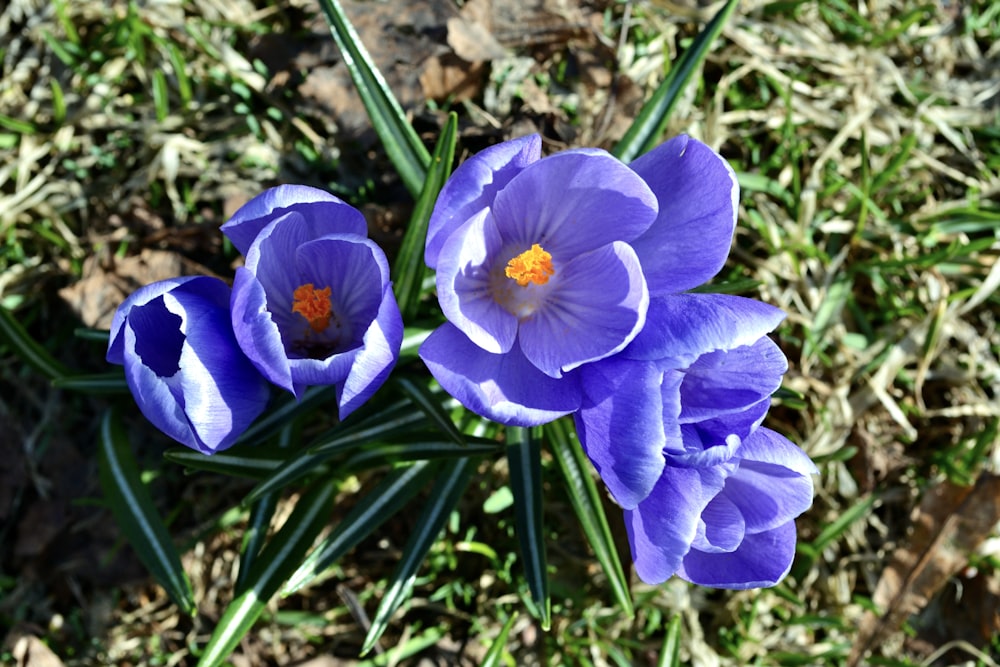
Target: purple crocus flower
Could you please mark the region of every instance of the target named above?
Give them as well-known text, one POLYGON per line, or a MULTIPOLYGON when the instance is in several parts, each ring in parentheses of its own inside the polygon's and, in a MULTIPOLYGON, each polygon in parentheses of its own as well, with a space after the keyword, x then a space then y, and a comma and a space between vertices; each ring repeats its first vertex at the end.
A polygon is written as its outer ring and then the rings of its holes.
POLYGON ((578 409, 583 392, 574 369, 619 352, 633 339, 644 323, 649 294, 636 251, 629 245, 649 228, 657 216, 657 202, 651 190, 636 173, 605 152, 591 149, 570 150, 540 160, 541 140, 532 135, 489 148, 461 164, 442 191, 430 221, 425 256, 426 264, 436 270, 438 299, 448 322, 435 331, 423 344, 419 353, 441 385, 471 410, 505 424, 537 425, 578 409))
POLYGON ((644 330, 621 354, 581 370, 587 395, 575 419, 580 440, 614 498, 623 507, 637 574, 647 583, 660 583, 675 574, 701 585, 725 588, 745 588, 774 585, 789 571, 796 538, 793 520, 811 504, 813 463, 800 449, 773 431, 759 427, 788 364, 779 348, 765 335, 785 317, 781 310, 746 298, 715 294, 684 294, 652 298, 644 330))
POLYGON ((222 280, 200 276, 169 279, 142 287, 127 298, 114 314, 107 358, 109 362, 124 365, 128 385, 141 411, 155 426, 180 443, 207 455, 230 447, 267 405, 269 393, 268 384, 243 353, 237 343, 229 316, 230 288, 222 280))
POLYGON ((404 326, 391 289, 388 264, 382 250, 366 236, 367 226, 361 213, 331 194, 305 186, 282 186, 268 190, 241 207, 221 228, 245 257, 245 265, 236 271, 231 304, 232 324, 237 340, 252 362, 268 380, 300 397, 307 385, 336 385, 341 420, 358 407, 382 385, 397 360, 404 326))
POLYGON ((441 385, 473 411, 505 424, 536 425, 579 409, 585 389, 578 369, 622 351, 643 327, 649 295, 673 294, 700 285, 720 270, 728 254, 735 223, 738 188, 731 167, 706 145, 685 136, 677 137, 627 166, 602 151, 581 148, 542 158, 540 137, 531 136, 502 143, 471 157, 457 169, 441 193, 430 222, 425 255, 427 265, 437 270, 438 297, 448 322, 430 335, 419 353, 441 385))

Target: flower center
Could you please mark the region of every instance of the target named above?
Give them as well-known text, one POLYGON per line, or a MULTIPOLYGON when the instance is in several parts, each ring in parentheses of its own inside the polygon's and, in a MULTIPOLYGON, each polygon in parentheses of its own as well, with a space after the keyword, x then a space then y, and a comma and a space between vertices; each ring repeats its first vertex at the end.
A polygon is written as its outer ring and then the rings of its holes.
POLYGON ((308 322, 312 330, 317 333, 324 331, 329 326, 332 315, 331 288, 327 287, 318 291, 311 282, 297 287, 293 294, 292 312, 302 315, 308 322))
POLYGON ((546 284, 551 276, 555 273, 552 263, 552 256, 538 244, 533 244, 530 248, 510 260, 505 269, 505 276, 517 282, 520 287, 525 287, 530 283, 538 285, 546 284))

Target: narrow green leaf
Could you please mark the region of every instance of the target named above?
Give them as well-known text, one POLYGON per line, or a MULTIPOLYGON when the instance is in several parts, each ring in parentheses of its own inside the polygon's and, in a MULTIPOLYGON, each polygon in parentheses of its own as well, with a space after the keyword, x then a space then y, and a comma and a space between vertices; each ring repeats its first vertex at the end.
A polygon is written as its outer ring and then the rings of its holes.
POLYGON ((424 415, 407 400, 395 404, 356 423, 349 421, 343 423, 286 460, 283 464, 249 492, 244 500, 244 504, 252 503, 262 495, 276 491, 305 476, 316 472, 318 467, 334 456, 376 441, 386 442, 415 430, 417 425, 425 419, 424 415))
POLYGON ((495 638, 480 664, 480 667, 498 667, 502 664, 501 662, 510 632, 518 617, 516 610, 510 616, 505 623, 496 638, 495 638))
POLYGON ((71 375, 55 378, 51 381, 52 386, 57 388, 97 395, 127 393, 129 389, 123 373, 119 372, 82 375, 71 375))
POLYGON ((228 605, 198 663, 200 667, 215 667, 222 664, 259 617, 267 603, 290 573, 297 567, 329 519, 337 487, 336 483, 328 480, 310 488, 299 500, 286 522, 262 551, 247 575, 245 589, 228 605))
POLYGON ((480 455, 495 455, 501 445, 494 440, 479 438, 471 439, 464 445, 459 445, 453 442, 436 437, 434 432, 425 437, 415 436, 396 443, 377 443, 366 446, 360 451, 354 454, 343 463, 343 469, 350 471, 363 470, 372 467, 383 466, 387 463, 395 463, 422 460, 462 457, 480 455))
POLYGON ((419 407, 433 424, 460 446, 465 443, 465 437, 454 424, 449 413, 442 404, 442 400, 450 400, 450 396, 443 394, 434 394, 424 383, 415 381, 412 377, 397 374, 393 379, 395 383, 412 402, 419 407))
POLYGON ((319 406, 336 401, 336 388, 332 386, 318 386, 307 388, 301 400, 297 401, 289 396, 280 404, 268 410, 266 416, 256 421, 238 440, 236 444, 241 445, 253 445, 261 442, 271 437, 287 426, 290 422, 302 416, 310 413, 319 406))
POLYGON ((451 172, 455 151, 458 121, 456 113, 451 112, 436 145, 423 186, 412 213, 393 268, 394 290, 404 322, 410 322, 415 316, 419 305, 426 268, 423 258, 428 224, 440 191, 451 172))
POLYGON ((408 638, 400 644, 392 647, 371 659, 358 663, 356 667, 393 667, 400 664, 404 661, 437 644, 446 633, 441 627, 431 627, 426 630, 408 638))
POLYGON ((121 530, 145 566, 166 591, 172 600, 188 615, 194 615, 197 610, 192 589, 166 527, 141 479, 139 470, 120 421, 111 410, 104 414, 101 424, 99 448, 99 473, 102 490, 121 530))
POLYGON ((681 639, 682 619, 679 614, 675 614, 671 618, 670 622, 668 626, 661 649, 657 667, 680 667, 680 653, 681 639))
POLYGON ((590 473, 590 463, 571 430, 566 420, 558 420, 545 426, 545 431, 554 457, 563 475, 572 505, 597 559, 605 573, 616 601, 630 619, 634 614, 628 580, 623 570, 603 507, 597 487, 590 473))
POLYGON ((390 578, 390 584, 378 608, 361 650, 362 655, 370 651, 387 628, 389 620, 402 603, 410 596, 416 574, 428 551, 436 539, 467 485, 479 461, 479 457, 467 457, 446 462, 442 467, 438 478, 416 522, 416 527, 403 549, 403 557, 390 578))
POLYGON ((288 451, 275 447, 235 447, 209 456, 185 447, 171 448, 164 453, 164 458, 172 462, 181 464, 191 469, 217 473, 235 477, 244 477, 254 479, 260 479, 266 477, 283 464, 288 457, 288 451))
POLYGON ((169 105, 169 95, 165 73, 159 69, 153 70, 152 87, 152 94, 157 121, 162 122, 170 114, 169 105))
POLYGON ((691 45, 678 59, 612 152, 618 158, 627 163, 653 148, 658 144, 668 122, 673 109, 696 69, 706 57, 713 42, 736 7, 739 0, 729 0, 718 12, 693 41, 691 45))
POLYGON ((551 605, 549 596, 542 505, 543 501, 541 471, 541 440, 529 429, 518 427, 508 427, 506 449, 510 472, 511 488, 514 497, 515 529, 520 543, 526 578, 540 617, 542 629, 549 630, 551 622, 551 605))
POLYGON ((234 588, 234 595, 238 596, 246 591, 250 573, 257 560, 268 534, 268 530, 276 508, 279 494, 273 493, 262 496, 251 506, 248 524, 243 536, 240 553, 238 572, 234 588))
POLYGON ((66 116, 66 107, 65 98, 62 87, 55 78, 51 78, 49 82, 52 95, 53 121, 56 126, 61 126, 65 120, 66 116))
POLYGON ((322 540, 291 576, 281 592, 284 597, 308 585, 317 577, 335 564, 337 560, 353 548, 405 505, 428 481, 436 467, 425 460, 411 465, 394 469, 369 493, 356 503, 328 537, 322 540))
POLYGON ((7 341, 16 355, 43 375, 53 380, 71 374, 67 368, 53 357, 26 332, 10 311, 0 306, 0 339, 7 341))
POLYGON ((350 23, 338 0, 319 0, 330 27, 331 31, 377 134, 405 186, 413 197, 417 197, 422 189, 430 163, 430 155, 407 119, 405 114, 350 23))

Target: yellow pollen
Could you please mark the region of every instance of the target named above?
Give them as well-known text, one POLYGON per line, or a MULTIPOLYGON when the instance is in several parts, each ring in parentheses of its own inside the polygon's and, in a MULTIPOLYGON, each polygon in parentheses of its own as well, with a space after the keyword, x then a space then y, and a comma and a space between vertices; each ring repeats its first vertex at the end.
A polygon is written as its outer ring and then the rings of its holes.
POLYGON ((515 280, 519 286, 526 287, 530 282, 539 285, 546 284, 551 276, 555 273, 552 263, 551 254, 546 251, 538 244, 533 244, 531 248, 510 260, 505 269, 505 275, 509 278, 515 280))
POLYGON ((292 312, 302 315, 308 322, 313 331, 317 333, 324 331, 329 325, 332 315, 331 288, 316 290, 311 282, 300 286, 293 292, 293 299, 292 312))

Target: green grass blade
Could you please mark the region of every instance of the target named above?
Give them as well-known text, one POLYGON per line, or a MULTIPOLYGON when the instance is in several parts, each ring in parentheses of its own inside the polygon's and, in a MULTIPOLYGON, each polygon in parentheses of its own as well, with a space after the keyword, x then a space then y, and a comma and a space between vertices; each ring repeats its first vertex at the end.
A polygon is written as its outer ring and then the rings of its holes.
POLYGON ((263 495, 277 491, 291 483, 317 471, 318 467, 334 456, 373 442, 390 441, 415 430, 418 424, 425 420, 424 414, 407 401, 393 405, 356 423, 345 422, 289 458, 278 468, 249 492, 243 503, 250 504, 263 495))
POLYGON ((519 539, 526 578, 539 615, 542 628, 548 630, 551 624, 551 605, 549 594, 542 506, 543 501, 541 472, 541 441, 530 429, 515 427, 507 427, 507 451, 515 513, 515 529, 519 539))
POLYGON ((426 269, 423 259, 428 224, 440 191, 451 172, 456 144, 458 122, 457 115, 451 112, 436 145, 423 186, 412 213, 398 254, 393 267, 394 290, 404 323, 412 321, 416 315, 421 296, 421 289, 426 269))
POLYGON ((682 621, 680 614, 675 614, 671 619, 667 629, 661 649, 657 667, 680 667, 680 653, 682 621))
POLYGON ((423 437, 416 435, 396 443, 375 443, 350 456, 343 464, 343 469, 352 472, 385 465, 387 463, 404 463, 419 460, 427 460, 485 455, 493 456, 497 454, 500 444, 494 440, 483 438, 470 439, 465 445, 459 445, 449 440, 441 440, 435 432, 423 437))
POLYGON ((307 551, 329 520, 338 485, 331 480, 314 486, 301 497, 286 522, 262 551, 247 575, 245 589, 228 605, 198 663, 200 667, 215 667, 222 664, 259 617, 268 602, 291 572, 301 563, 307 551))
POLYGON ((423 411, 430 421, 434 425, 456 443, 460 445, 465 445, 465 437, 455 425, 448 411, 442 404, 442 400, 450 400, 450 396, 432 393, 424 383, 418 382, 411 377, 403 375, 397 375, 394 379, 395 383, 408 398, 423 411))
POLYGON ((241 448, 235 447, 209 456, 185 447, 176 447, 166 451, 163 457, 172 462, 178 463, 193 470, 201 470, 236 477, 259 479, 266 477, 283 464, 288 456, 288 451, 273 447, 241 448))
POLYGON ((691 45, 678 59, 623 137, 611 152, 616 156, 627 163, 653 148, 659 143, 676 103, 698 67, 705 59, 713 42, 738 4, 738 0, 729 0, 718 12, 693 41, 691 45))
POLYGON ((571 430, 566 420, 558 420, 545 426, 545 431, 554 457, 563 475, 572 505, 590 545, 603 569, 616 601, 630 619, 634 614, 628 579, 623 570, 600 497, 598 489, 590 473, 590 463, 571 430))
POLYGON ((146 487, 141 481, 139 469, 120 421, 112 411, 107 411, 102 419, 99 443, 99 473, 102 490, 121 530, 145 566, 166 591, 175 604, 187 614, 194 615, 197 610, 191 585, 183 569, 179 556, 163 521, 156 509, 146 487))
POLYGON ((308 387, 301 400, 297 401, 290 396, 278 405, 270 408, 265 416, 255 422, 238 440, 236 444, 241 445, 250 445, 259 443, 273 436, 295 419, 312 412, 319 406, 336 401, 336 390, 334 386, 308 387))
POLYGON ((127 393, 129 389, 124 375, 120 372, 111 373, 78 375, 67 375, 62 377, 54 378, 50 384, 57 388, 96 395, 118 394, 127 393))
POLYGON ((282 591, 282 595, 289 595, 308 585, 404 506, 429 480, 436 467, 424 460, 411 465, 394 469, 369 493, 354 506, 331 533, 309 555, 291 576, 282 591))
POLYGON ((8 309, 0 307, 0 340, 6 340, 16 355, 43 375, 51 380, 72 374, 69 370, 52 356, 28 334, 8 309))
POLYGON ((248 524, 243 536, 241 547, 238 572, 234 588, 234 592, 237 597, 246 591, 250 573, 257 560, 268 535, 268 530, 276 508, 279 495, 275 493, 262 496, 251 506, 248 524))
POLYGON ((467 457, 445 463, 422 511, 416 522, 416 527, 403 550, 403 557, 391 577, 389 586, 378 608, 361 650, 362 656, 370 651, 386 629, 393 614, 410 595, 416 574, 428 551, 436 539, 465 489, 478 462, 479 458, 467 457))
POLYGON ((332 33, 376 132, 405 186, 413 197, 417 197, 422 189, 431 160, 430 155, 406 118, 405 114, 350 23, 338 0, 320 0, 320 5, 330 25, 332 33))
POLYGON ((502 664, 503 653, 511 630, 518 617, 516 610, 510 616, 504 624, 501 630, 490 646, 479 667, 498 667, 502 664))

